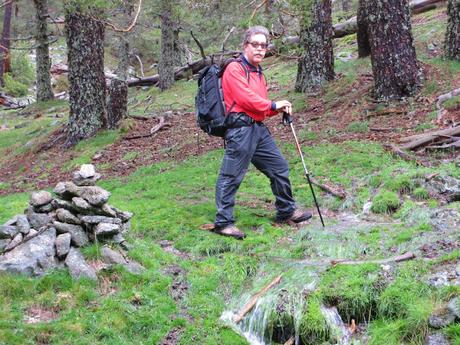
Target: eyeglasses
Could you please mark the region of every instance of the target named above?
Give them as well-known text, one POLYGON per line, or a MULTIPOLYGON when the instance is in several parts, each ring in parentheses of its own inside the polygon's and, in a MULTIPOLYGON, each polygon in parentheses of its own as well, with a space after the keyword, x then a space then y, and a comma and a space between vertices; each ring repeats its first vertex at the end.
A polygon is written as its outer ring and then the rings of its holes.
POLYGON ((248 42, 248 44, 250 44, 253 48, 258 49, 256 48, 260 48, 264 50, 268 48, 268 44, 266 43, 252 42, 248 42))

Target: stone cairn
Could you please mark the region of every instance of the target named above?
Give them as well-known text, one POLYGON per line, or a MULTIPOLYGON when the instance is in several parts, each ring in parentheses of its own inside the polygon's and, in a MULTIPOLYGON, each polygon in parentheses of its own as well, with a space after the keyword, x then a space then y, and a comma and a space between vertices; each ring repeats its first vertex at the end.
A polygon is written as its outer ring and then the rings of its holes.
MULTIPOLYGON (((123 236, 130 228, 130 220, 132 213, 120 210, 108 204, 110 193, 102 188, 95 185, 101 176, 91 164, 86 164, 73 174, 73 182, 59 182, 54 189, 55 197, 47 191, 40 191, 32 193, 28 207, 23 215, 17 215, 0 227, 0 271, 25 274, 34 276, 41 275, 51 269, 67 266, 73 279, 84 277, 97 280, 95 269, 86 262, 79 248, 86 246, 93 242, 110 242, 120 245, 124 250, 129 248, 123 236)), ((129 271, 133 273, 140 273, 143 267, 137 263, 129 260, 119 252, 104 246, 101 251, 102 259, 108 264, 121 264, 129 271)))

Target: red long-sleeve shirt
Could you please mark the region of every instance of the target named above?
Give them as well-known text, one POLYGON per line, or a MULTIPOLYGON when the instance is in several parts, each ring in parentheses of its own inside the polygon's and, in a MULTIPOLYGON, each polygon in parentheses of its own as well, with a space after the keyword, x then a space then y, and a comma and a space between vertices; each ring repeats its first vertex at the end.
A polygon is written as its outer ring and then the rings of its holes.
POLYGON ((252 66, 246 66, 249 71, 249 82, 248 80, 247 73, 241 62, 233 61, 226 68, 222 78, 222 84, 223 96, 227 112, 243 112, 257 121, 263 121, 266 117, 276 115, 276 111, 272 110, 272 101, 268 99, 268 92, 266 86, 266 81, 264 76, 261 71, 252 66))

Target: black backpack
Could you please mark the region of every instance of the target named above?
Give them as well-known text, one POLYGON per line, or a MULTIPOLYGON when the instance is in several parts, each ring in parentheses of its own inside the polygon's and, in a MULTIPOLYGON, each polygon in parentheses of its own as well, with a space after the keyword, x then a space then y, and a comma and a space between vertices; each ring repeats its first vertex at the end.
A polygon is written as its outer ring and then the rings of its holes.
MULTIPOLYGON (((232 62, 236 61, 242 64, 245 69, 249 81, 249 71, 240 58, 231 58, 226 61, 222 67, 216 64, 206 67, 201 71, 198 80, 198 91, 195 99, 196 115, 197 125, 206 133, 213 136, 224 137, 226 129, 225 121, 226 111, 222 90, 221 79, 226 67, 232 62)), ((232 111, 230 107, 229 112, 232 111)))

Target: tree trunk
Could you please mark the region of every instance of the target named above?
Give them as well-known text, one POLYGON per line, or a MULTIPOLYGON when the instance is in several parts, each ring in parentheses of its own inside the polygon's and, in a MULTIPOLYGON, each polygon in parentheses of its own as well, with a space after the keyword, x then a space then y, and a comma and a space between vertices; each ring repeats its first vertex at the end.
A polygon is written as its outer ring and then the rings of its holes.
POLYGON ((342 0, 342 10, 346 15, 350 10, 350 0, 342 0))
POLYGON ((365 2, 365 10, 368 15, 368 34, 371 50, 371 59, 375 85, 375 95, 377 99, 385 100, 396 99, 414 95, 418 90, 420 85, 421 73, 418 64, 411 31, 410 12, 409 5, 407 0, 369 0, 365 2))
MULTIPOLYGON (((128 82, 127 84, 129 61, 129 45, 128 36, 131 33, 124 32, 117 34, 118 58, 119 59, 116 71, 117 78, 112 79, 109 87, 107 107, 108 117, 108 129, 114 129, 119 128, 123 119, 126 118, 128 111, 127 105, 128 95, 128 82)), ((133 10, 133 5, 126 1, 124 1, 122 7, 122 17, 120 22, 124 27, 130 23, 130 16, 133 10)))
POLYGON ((107 125, 106 100, 106 86, 104 72, 104 23, 79 12, 66 12, 66 36, 68 51, 68 59, 69 71, 68 76, 70 84, 69 96, 70 110, 66 147, 75 145, 78 141, 95 135, 97 131, 107 125))
POLYGON ((3 29, 0 44, 0 85, 4 87, 4 82, 3 77, 5 73, 10 72, 10 39, 11 19, 12 15, 13 1, 11 0, 10 2, 6 2, 4 6, 4 10, 3 29))
POLYGON ((36 10, 36 28, 37 32, 36 37, 37 46, 36 51, 36 95, 37 101, 43 101, 52 100, 54 96, 52 91, 50 73, 51 61, 49 55, 49 50, 47 26, 48 7, 47 0, 33 0, 36 10))
POLYGON ((447 9, 448 15, 448 21, 446 33, 445 38, 445 54, 448 59, 460 60, 460 0, 449 0, 447 9))
POLYGON ((357 15, 357 34, 358 54, 358 58, 362 58, 366 57, 370 55, 370 46, 369 41, 368 32, 367 14, 365 8, 365 0, 360 0, 359 3, 357 15))
POLYGON ((172 2, 168 0, 162 0, 161 3, 161 54, 158 69, 159 67, 159 88, 163 91, 170 88, 174 82, 174 27, 172 19, 172 2))
POLYGON ((331 12, 331 0, 312 0, 310 5, 306 5, 304 11, 301 21, 300 38, 300 46, 303 50, 298 65, 298 69, 296 83, 295 87, 296 91, 303 92, 320 87, 325 81, 334 80, 334 62, 332 42, 333 30, 331 12))
POLYGON ((174 66, 180 66, 182 65, 181 56, 181 51, 180 40, 179 36, 180 30, 178 26, 174 24, 174 30, 173 35, 174 39, 173 48, 173 52, 174 66))

